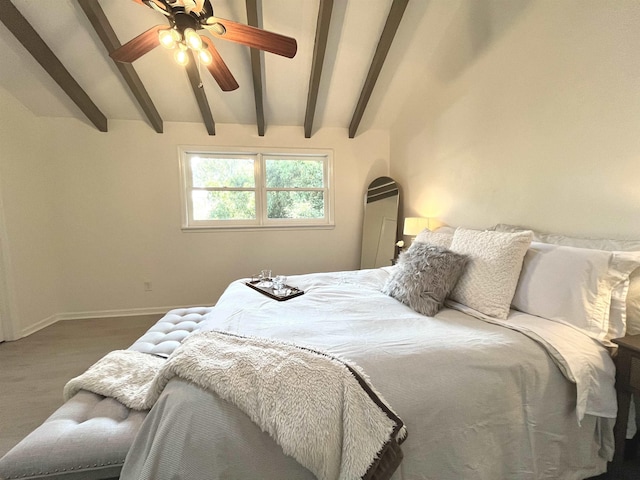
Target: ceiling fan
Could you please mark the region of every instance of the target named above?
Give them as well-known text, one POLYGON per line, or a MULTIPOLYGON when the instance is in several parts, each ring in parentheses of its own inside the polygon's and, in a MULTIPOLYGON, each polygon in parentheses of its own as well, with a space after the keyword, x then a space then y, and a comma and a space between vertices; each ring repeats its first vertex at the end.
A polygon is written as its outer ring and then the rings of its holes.
POLYGON ((204 64, 224 92, 238 89, 238 84, 217 50, 209 38, 198 35, 197 30, 204 29, 216 37, 290 58, 295 56, 297 49, 297 43, 295 39, 254 27, 214 16, 210 0, 133 0, 137 3, 145 5, 166 16, 170 26, 157 25, 149 29, 110 53, 110 58, 120 62, 131 63, 147 53, 159 45, 175 49, 175 60, 185 66, 194 55, 204 64))

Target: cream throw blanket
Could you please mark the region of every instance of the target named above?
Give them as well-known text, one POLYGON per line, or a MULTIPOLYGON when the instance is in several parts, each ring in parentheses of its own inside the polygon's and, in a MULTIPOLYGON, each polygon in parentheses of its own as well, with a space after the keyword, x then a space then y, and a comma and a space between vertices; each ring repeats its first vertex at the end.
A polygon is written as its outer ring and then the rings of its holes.
POLYGON ((171 378, 178 376, 211 391, 240 408, 278 443, 286 454, 291 456, 322 480, 376 478, 375 468, 381 467, 380 456, 394 446, 392 456, 401 457, 397 444, 404 440, 407 432, 401 420, 375 391, 362 371, 329 355, 275 340, 239 336, 223 332, 205 331, 189 335, 167 360, 147 354, 126 350, 111 352, 81 375, 69 381, 64 390, 66 400, 82 389, 115 398, 128 407, 139 410, 151 408, 171 378))

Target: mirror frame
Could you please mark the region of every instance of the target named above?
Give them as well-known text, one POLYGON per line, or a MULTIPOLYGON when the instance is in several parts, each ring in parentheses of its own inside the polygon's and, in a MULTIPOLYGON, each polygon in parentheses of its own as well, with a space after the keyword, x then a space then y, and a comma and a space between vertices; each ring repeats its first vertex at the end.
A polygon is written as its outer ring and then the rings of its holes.
POLYGON ((392 265, 395 261, 400 209, 400 189, 398 183, 390 177, 383 176, 375 179, 369 184, 364 200, 365 209, 363 222, 362 235, 361 260, 360 268, 375 268, 392 265), (372 217, 376 213, 371 209, 370 204, 393 197, 397 197, 392 212, 395 217, 378 216, 372 217), (376 234, 374 239, 370 233, 376 234))

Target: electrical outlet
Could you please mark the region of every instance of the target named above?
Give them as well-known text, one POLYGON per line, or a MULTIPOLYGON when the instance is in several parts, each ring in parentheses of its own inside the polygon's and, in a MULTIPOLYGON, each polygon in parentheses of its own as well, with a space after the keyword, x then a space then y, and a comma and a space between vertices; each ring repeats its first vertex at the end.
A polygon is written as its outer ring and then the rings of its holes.
POLYGON ((144 290, 147 291, 152 291, 152 282, 150 281, 145 281, 144 284, 144 290))

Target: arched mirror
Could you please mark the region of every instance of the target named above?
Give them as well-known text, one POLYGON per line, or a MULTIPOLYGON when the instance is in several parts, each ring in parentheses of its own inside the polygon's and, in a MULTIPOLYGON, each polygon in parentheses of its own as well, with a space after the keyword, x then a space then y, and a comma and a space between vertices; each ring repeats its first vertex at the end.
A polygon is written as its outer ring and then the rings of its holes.
POLYGON ((370 183, 365 198, 365 211, 363 229, 361 260, 361 269, 392 265, 395 253, 400 194, 398 185, 391 177, 379 177, 370 183))

